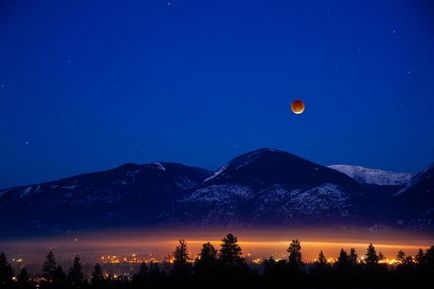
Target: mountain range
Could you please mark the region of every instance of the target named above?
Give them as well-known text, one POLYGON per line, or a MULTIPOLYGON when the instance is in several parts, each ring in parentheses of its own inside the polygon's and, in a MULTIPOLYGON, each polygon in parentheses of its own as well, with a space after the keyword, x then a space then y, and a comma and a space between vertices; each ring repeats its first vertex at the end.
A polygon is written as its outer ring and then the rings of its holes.
POLYGON ((236 157, 214 172, 204 169, 175 163, 161 162, 140 165, 128 164, 106 171, 84 174, 46 183, 16 187, 0 190, 0 236, 59 234, 84 230, 119 228, 170 227, 176 226, 189 227, 249 228, 258 227, 296 227, 327 226, 341 228, 366 228, 374 231, 396 229, 434 232, 434 165, 418 173, 397 173, 346 165, 324 166, 304 159, 290 153, 273 149, 260 149, 236 157))

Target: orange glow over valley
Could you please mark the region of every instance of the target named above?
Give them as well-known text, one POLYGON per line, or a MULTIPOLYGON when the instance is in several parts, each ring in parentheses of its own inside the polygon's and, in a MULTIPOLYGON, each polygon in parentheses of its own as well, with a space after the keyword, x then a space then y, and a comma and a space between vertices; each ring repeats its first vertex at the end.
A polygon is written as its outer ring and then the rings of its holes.
POLYGON ((386 262, 393 263, 398 251, 403 250, 408 255, 415 255, 419 248, 426 249, 434 244, 434 235, 391 232, 386 233, 358 232, 347 233, 349 232, 317 229, 303 230, 255 230, 235 229, 226 231, 218 230, 201 231, 197 230, 177 230, 167 231, 155 230, 151 231, 143 230, 129 230, 92 233, 82 233, 59 237, 15 240, 0 240, 0 249, 23 263, 39 262, 44 257, 48 250, 52 249, 59 258, 69 258, 78 254, 85 260, 114 263, 171 260, 167 257, 174 249, 180 239, 186 239, 191 257, 196 257, 203 243, 209 241, 218 248, 223 237, 229 232, 237 236, 244 255, 253 262, 272 256, 277 259, 286 258, 287 254, 286 250, 292 239, 301 240, 303 260, 307 263, 316 259, 321 249, 331 263, 337 258, 341 247, 345 250, 355 248, 360 258, 363 256, 369 243, 373 243, 377 251, 382 253, 386 258, 386 262))

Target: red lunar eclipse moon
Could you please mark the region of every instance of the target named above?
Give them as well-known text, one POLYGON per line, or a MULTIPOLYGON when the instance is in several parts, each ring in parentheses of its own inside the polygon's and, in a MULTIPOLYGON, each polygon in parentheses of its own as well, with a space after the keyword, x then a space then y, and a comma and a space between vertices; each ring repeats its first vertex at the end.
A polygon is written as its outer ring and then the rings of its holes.
POLYGON ((300 114, 304 112, 305 108, 305 107, 304 103, 300 100, 296 100, 291 103, 291 109, 294 114, 300 114))

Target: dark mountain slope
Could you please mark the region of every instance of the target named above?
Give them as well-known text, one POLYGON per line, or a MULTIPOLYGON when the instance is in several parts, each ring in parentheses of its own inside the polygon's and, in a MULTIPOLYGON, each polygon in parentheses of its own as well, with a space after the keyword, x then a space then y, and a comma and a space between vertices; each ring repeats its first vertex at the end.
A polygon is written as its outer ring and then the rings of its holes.
POLYGON ((271 149, 259 149, 233 159, 214 173, 207 170, 174 163, 128 164, 111 170, 81 175, 47 183, 17 187, 0 191, 0 236, 33 235, 71 232, 89 229, 107 229, 117 227, 140 228, 144 227, 193 226, 214 226, 224 228, 239 226, 246 227, 297 227, 310 226, 351 228, 360 227, 383 231, 393 228, 408 228, 434 232, 434 168, 431 167, 416 175, 405 185, 387 185, 394 181, 383 180, 382 185, 361 183, 340 172, 285 152, 271 149))
POLYGON ((172 212, 171 219, 185 224, 242 226, 275 225, 317 226, 327 224, 343 226, 351 225, 368 226, 384 221, 388 218, 381 212, 374 211, 380 206, 381 198, 376 198, 387 193, 388 186, 380 186, 359 184, 346 175, 334 170, 301 158, 286 152, 270 149, 261 149, 243 155, 234 159, 221 168, 205 181, 202 186, 180 201, 172 212))
POLYGON ((413 228, 431 228, 434 232, 434 165, 431 166, 414 176, 406 186, 397 192, 394 196, 393 207, 400 211, 400 221, 407 223, 413 228))
POLYGON ((145 165, 129 164, 107 171, 81 175, 52 182, 29 186, 12 188, 0 192, 0 218, 5 221, 0 222, 0 233, 9 234, 21 233, 30 234, 57 231, 97 228, 107 228, 115 226, 151 225, 156 223, 163 209, 168 207, 176 200, 199 185, 211 173, 206 170, 173 163, 153 163, 145 165))

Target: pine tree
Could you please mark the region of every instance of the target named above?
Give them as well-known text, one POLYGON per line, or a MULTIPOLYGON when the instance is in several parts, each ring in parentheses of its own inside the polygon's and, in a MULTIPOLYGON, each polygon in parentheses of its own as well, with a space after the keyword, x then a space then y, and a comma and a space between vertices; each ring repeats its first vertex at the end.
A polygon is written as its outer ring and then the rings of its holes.
POLYGON ((300 240, 293 240, 290 244, 287 250, 288 254, 289 252, 288 261, 290 266, 298 267, 302 265, 302 262, 301 245, 299 241, 300 240))
POLYGON ((17 277, 17 282, 18 288, 22 289, 26 289, 31 287, 29 280, 30 280, 28 273, 26 269, 27 268, 22 268, 19 275, 17 277))
POLYGON ((57 264, 54 255, 52 251, 49 251, 49 252, 46 257, 46 259, 43 264, 42 273, 44 278, 50 281, 53 279, 53 275, 56 270, 57 266, 56 267, 57 264))
POLYGON ((52 283, 55 288, 64 288, 66 285, 66 275, 62 267, 61 266, 57 266, 52 276, 52 283))
POLYGON ((149 265, 149 279, 151 283, 151 284, 158 285, 159 285, 161 281, 165 278, 165 273, 162 271, 161 270, 158 264, 158 263, 151 262, 149 265))
POLYGON ((8 288, 12 285, 13 271, 11 265, 9 264, 5 255, 2 251, 0 254, 0 288, 8 288))
POLYGON ((355 249, 353 248, 350 249, 349 260, 350 264, 354 265, 358 264, 357 263, 358 256, 355 249))
POLYGON ((209 242, 208 242, 204 244, 203 243, 202 248, 195 261, 194 269, 196 275, 200 278, 209 278, 215 273, 217 266, 217 251, 213 245, 209 242))
POLYGON ((421 249, 419 249, 417 254, 415 258, 416 261, 418 265, 422 265, 426 263, 425 262, 426 260, 424 251, 421 249))
POLYGON ((25 267, 21 269, 20 273, 17 278, 17 281, 20 283, 27 283, 29 280, 29 276, 27 271, 25 267))
POLYGON ((366 264, 370 265, 374 265, 378 264, 379 258, 379 256, 377 256, 376 251, 372 243, 368 245, 368 247, 365 260, 366 264))
POLYGON ((72 285, 73 288, 83 288, 85 279, 82 271, 82 267, 79 256, 77 255, 74 259, 73 265, 70 270, 67 278, 68 282, 72 285))
POLYGON ((217 260, 217 251, 213 245, 209 242, 208 242, 204 244, 203 243, 201 251, 199 254, 198 258, 196 259, 196 263, 200 263, 204 264, 215 263, 217 260))
POLYGON ((91 274, 91 283, 93 288, 101 288, 104 286, 104 282, 105 280, 103 274, 101 265, 97 263, 98 264, 95 264, 94 268, 91 274))
POLYGON ((148 268, 145 262, 142 262, 137 273, 135 274, 134 275, 132 281, 133 287, 138 288, 143 288, 146 286, 146 282, 148 277, 148 268))
POLYGON ((139 270, 137 274, 142 276, 146 276, 148 273, 148 268, 145 262, 142 262, 139 268, 139 270))
POLYGON ((317 259, 314 263, 309 272, 310 278, 309 278, 314 288, 325 288, 330 283, 331 273, 331 267, 327 262, 327 260, 322 250, 321 250, 317 259))
POLYGON ((239 266, 244 263, 244 258, 242 258, 242 250, 238 243, 237 237, 233 236, 232 234, 228 234, 222 241, 221 246, 219 260, 220 263, 226 266, 228 265, 231 266, 239 266))
POLYGON ((185 241, 186 240, 179 240, 180 245, 176 247, 175 251, 173 255, 174 256, 174 260, 173 262, 175 266, 184 266, 190 259, 189 255, 188 254, 187 245, 185 241))
POLYGON ((215 267, 217 263, 217 251, 213 245, 209 242, 202 244, 202 248, 195 261, 195 270, 203 271, 204 270, 214 270, 211 268, 215 268, 215 267))
POLYGON ((405 263, 406 256, 404 252, 401 250, 400 250, 397 255, 396 260, 397 258, 398 263, 403 264, 405 263))
POLYGON ((430 248, 426 250, 425 257, 425 263, 430 266, 434 273, 434 246, 431 246, 430 248))
POLYGON ((407 256, 404 261, 404 264, 409 265, 413 265, 414 263, 414 258, 411 256, 407 256))
POLYGON ((150 265, 149 273, 150 277, 154 278, 155 277, 159 277, 161 275, 161 271, 159 267, 158 263, 151 262, 150 265))
POLYGON ((270 256, 268 259, 264 259, 262 262, 263 270, 264 268, 263 275, 267 278, 273 278, 275 274, 276 260, 275 261, 274 257, 270 256))
POLYGON ((174 259, 173 264, 172 270, 171 272, 173 277, 178 278, 184 278, 190 275, 191 271, 191 267, 189 263, 188 263, 191 259, 189 256, 186 243, 185 240, 179 240, 179 246, 177 246, 173 254, 174 259))
POLYGON ((342 248, 340 252, 339 256, 336 263, 336 266, 340 268, 344 268, 348 266, 350 263, 349 257, 346 251, 342 248))
POLYGON ((382 261, 386 259, 385 258, 383 254, 381 253, 383 252, 379 252, 378 257, 378 261, 382 261))
POLYGON ((323 265, 327 264, 327 260, 322 250, 321 250, 319 254, 318 258, 315 263, 323 265))

